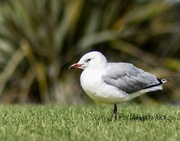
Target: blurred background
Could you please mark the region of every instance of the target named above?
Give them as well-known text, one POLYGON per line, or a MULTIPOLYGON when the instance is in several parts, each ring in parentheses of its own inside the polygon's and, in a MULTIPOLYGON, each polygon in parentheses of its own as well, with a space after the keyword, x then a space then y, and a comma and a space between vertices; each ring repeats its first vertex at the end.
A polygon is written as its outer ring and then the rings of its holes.
POLYGON ((92 102, 86 95, 81 88, 79 82, 79 77, 82 70, 68 70, 68 67, 73 63, 77 62, 82 55, 89 51, 96 50, 100 51, 107 57, 109 61, 119 62, 120 61, 133 63, 134 65, 139 67, 154 74, 160 78, 172 78, 174 79, 164 85, 163 91, 151 92, 133 100, 133 102, 142 103, 161 103, 180 104, 180 9, 180 1, 176 0, 83 0, 0 0, 0 103, 53 103, 72 104, 92 102))

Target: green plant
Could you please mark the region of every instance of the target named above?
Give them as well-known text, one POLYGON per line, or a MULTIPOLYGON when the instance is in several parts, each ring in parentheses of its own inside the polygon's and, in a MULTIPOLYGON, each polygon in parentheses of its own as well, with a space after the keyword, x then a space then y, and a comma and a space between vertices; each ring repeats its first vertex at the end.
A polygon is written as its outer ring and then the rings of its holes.
MULTIPOLYGON (((1 1, 0 10, 0 55, 0 88, 1 102, 9 103, 16 102, 40 102, 47 103, 51 102, 72 103, 76 103, 82 99, 82 92, 78 83, 78 77, 75 73, 67 70, 68 66, 74 61, 78 59, 80 55, 89 50, 100 50, 108 56, 116 61, 121 59, 135 64, 148 70, 152 70, 155 66, 157 68, 152 73, 157 74, 161 74, 161 77, 176 77, 172 83, 166 86, 170 89, 165 90, 168 96, 157 97, 162 101, 167 101, 171 96, 171 100, 177 100, 179 91, 178 84, 180 83, 178 79, 179 75, 175 73, 179 71, 179 58, 178 54, 180 50, 177 31, 178 27, 178 4, 173 4, 167 1, 146 1, 142 2, 134 0, 129 1, 117 0, 110 1, 106 0, 25 0, 19 0, 15 2, 12 0, 1 1)), ((146 96, 139 98, 144 100, 149 97, 146 96)))

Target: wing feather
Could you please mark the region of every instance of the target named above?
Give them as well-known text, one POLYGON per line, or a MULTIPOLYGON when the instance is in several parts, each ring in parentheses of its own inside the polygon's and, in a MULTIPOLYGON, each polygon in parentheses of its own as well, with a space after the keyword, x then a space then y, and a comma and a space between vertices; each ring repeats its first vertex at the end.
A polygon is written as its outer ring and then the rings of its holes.
POLYGON ((111 85, 123 91, 124 91, 129 94, 143 89, 152 85, 160 84, 157 78, 153 75, 138 68, 131 64, 127 63, 109 63, 108 69, 107 69, 105 74, 102 76, 103 80, 106 84, 111 85))

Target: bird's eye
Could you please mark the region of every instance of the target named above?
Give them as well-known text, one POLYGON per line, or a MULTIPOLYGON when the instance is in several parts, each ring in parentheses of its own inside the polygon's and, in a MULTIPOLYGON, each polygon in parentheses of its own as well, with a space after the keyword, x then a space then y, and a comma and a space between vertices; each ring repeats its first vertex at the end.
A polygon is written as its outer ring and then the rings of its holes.
POLYGON ((91 60, 92 59, 87 59, 86 62, 90 62, 91 60))

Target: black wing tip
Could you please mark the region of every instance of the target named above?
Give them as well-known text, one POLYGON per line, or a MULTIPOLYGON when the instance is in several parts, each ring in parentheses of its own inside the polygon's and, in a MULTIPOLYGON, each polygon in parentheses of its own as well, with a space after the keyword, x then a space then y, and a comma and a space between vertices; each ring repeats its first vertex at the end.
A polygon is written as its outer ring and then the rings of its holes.
POLYGON ((151 88, 154 87, 161 85, 167 82, 168 81, 172 80, 172 78, 167 78, 161 79, 157 78, 157 80, 160 82, 157 84, 151 85, 144 88, 143 89, 151 88))
POLYGON ((173 79, 174 78, 167 78, 161 79, 157 78, 157 80, 161 83, 159 84, 163 84, 173 79))

